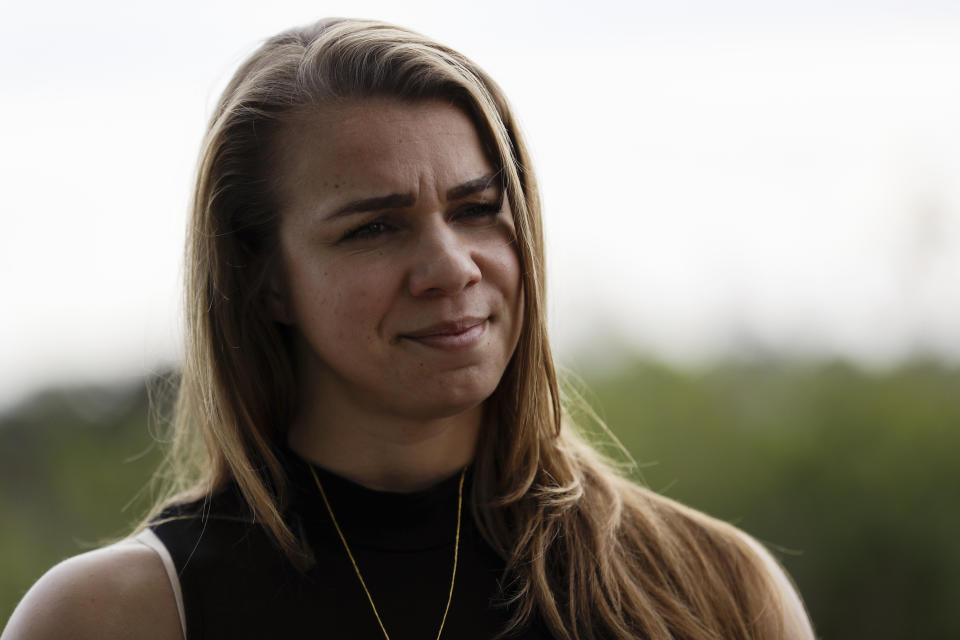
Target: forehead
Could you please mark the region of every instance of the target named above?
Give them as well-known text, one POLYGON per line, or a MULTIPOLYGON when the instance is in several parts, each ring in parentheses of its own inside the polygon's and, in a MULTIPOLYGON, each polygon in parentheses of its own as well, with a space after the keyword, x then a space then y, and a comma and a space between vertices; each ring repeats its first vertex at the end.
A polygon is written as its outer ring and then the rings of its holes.
POLYGON ((276 176, 283 198, 288 201, 306 195, 313 198, 326 191, 408 190, 424 183, 444 187, 489 173, 492 168, 474 124, 463 110, 438 100, 411 102, 388 99, 364 99, 331 103, 299 111, 281 126, 274 149, 276 176))

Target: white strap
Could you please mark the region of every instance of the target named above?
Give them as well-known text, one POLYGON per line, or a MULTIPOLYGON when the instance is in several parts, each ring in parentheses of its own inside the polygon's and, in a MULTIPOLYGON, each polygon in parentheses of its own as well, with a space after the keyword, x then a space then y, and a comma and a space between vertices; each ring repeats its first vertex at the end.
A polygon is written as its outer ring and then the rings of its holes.
POLYGON ((151 529, 146 528, 132 538, 150 548, 157 553, 161 560, 173 590, 184 640, 186 640, 187 636, 183 597, 179 578, 172 558, 167 548, 151 529))

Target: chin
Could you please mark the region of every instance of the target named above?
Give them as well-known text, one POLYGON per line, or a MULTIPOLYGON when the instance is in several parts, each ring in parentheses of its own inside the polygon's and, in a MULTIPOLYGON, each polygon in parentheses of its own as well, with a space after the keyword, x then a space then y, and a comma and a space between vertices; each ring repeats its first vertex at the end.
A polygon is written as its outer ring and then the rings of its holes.
POLYGON ((411 418, 424 421, 453 418, 453 417, 475 411, 483 405, 493 393, 495 386, 491 389, 473 390, 456 390, 450 389, 438 390, 438 393, 417 397, 415 402, 406 401, 402 411, 411 418))

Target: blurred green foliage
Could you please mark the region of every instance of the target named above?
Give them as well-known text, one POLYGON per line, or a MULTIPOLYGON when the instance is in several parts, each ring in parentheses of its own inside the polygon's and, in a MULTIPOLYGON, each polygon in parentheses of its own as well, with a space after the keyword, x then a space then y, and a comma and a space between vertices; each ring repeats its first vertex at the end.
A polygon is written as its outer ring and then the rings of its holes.
MULTIPOLYGON (((954 539, 960 528, 960 472, 955 461, 960 448, 960 371, 932 363, 914 362, 884 373, 869 373, 844 364, 779 361, 725 364, 698 371, 682 370, 640 359, 615 372, 588 376, 586 386, 573 381, 637 461, 637 477, 654 489, 735 524, 772 546, 799 586, 821 638, 960 638, 960 618, 955 612, 960 596, 960 550, 954 539)), ((0 619, 5 620, 30 584, 54 562, 124 533, 149 504, 148 480, 162 453, 150 434, 147 393, 141 388, 49 392, 0 418, 0 619)))
POLYGON ((0 619, 5 622, 26 590, 48 568, 62 559, 125 536, 150 505, 148 481, 163 456, 148 427, 148 395, 143 385, 106 389, 96 388, 55 390, 42 393, 0 418, 0 619))

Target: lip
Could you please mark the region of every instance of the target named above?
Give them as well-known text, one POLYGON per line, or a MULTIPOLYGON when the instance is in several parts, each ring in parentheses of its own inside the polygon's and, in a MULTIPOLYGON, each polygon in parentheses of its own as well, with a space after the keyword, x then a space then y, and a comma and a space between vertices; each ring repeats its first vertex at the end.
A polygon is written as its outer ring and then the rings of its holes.
POLYGON ((457 351, 469 348, 475 345, 486 331, 488 317, 465 317, 454 320, 442 322, 407 333, 401 335, 401 338, 417 342, 426 346, 447 351, 457 351))

